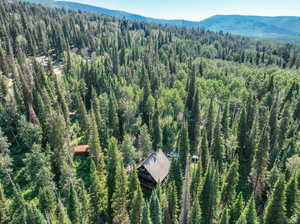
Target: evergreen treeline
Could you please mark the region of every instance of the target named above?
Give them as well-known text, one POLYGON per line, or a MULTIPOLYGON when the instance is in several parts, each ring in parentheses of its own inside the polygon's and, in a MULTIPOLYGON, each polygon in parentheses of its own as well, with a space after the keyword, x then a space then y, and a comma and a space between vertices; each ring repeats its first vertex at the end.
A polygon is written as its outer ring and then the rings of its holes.
POLYGON ((46 8, 39 5, 18 2, 0 1, 0 223, 7 224, 86 224, 90 223, 137 224, 234 224, 296 224, 300 222, 300 104, 299 85, 300 49, 295 45, 263 42, 227 34, 210 32, 205 30, 170 27, 117 19, 94 14, 46 8), (179 152, 179 159, 173 159, 167 180, 151 192, 141 188, 136 166, 152 152, 159 149, 168 152, 179 152), (73 154, 73 146, 89 145, 89 156, 73 154), (190 158, 195 155, 199 157, 198 163, 190 158))

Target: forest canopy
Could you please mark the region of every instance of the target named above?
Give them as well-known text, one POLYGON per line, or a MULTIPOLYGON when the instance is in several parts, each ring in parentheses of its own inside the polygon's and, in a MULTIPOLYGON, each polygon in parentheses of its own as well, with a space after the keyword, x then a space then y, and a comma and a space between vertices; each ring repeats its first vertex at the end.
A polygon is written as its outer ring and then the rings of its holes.
POLYGON ((260 41, 249 38, 204 30, 151 24, 106 16, 46 7, 28 3, 0 1, 0 224, 70 224, 108 223, 113 224, 230 224, 297 224, 300 220, 300 92, 300 49, 297 45, 260 41), (171 158, 171 168, 165 181, 150 191, 141 186, 137 166, 152 153, 161 149, 164 153, 177 152, 179 157, 171 158), (88 155, 73 153, 76 146, 88 146, 88 155))

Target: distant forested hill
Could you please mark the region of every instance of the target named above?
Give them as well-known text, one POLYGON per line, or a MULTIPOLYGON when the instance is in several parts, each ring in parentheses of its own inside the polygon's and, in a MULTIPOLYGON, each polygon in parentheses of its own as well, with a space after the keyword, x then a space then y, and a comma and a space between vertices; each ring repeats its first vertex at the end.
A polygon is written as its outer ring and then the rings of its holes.
POLYGON ((117 10, 112 10, 96 6, 66 1, 42 0, 23 0, 26 1, 60 7, 72 10, 77 10, 95 13, 99 13, 120 18, 159 24, 164 24, 176 26, 184 26, 192 28, 200 27, 215 31, 221 31, 239 35, 249 36, 286 42, 300 42, 300 17, 293 17, 285 16, 275 17, 253 16, 231 15, 217 15, 201 21, 173 20, 168 20, 152 18, 117 10))

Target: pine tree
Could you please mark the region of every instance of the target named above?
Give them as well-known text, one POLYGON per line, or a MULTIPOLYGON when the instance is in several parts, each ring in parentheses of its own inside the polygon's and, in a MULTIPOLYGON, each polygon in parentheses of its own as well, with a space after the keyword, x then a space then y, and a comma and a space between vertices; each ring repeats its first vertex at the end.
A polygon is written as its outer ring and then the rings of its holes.
POLYGON ((152 151, 152 143, 151 136, 150 136, 148 128, 146 124, 144 124, 140 129, 139 141, 141 153, 142 153, 142 158, 147 158, 145 157, 149 156, 152 151))
POLYGON ((189 81, 188 93, 186 101, 186 105, 187 113, 188 113, 190 117, 190 115, 193 109, 194 101, 196 90, 196 66, 194 65, 192 65, 192 70, 190 74, 189 81))
POLYGON ((238 161, 234 161, 231 165, 225 179, 222 187, 221 196, 221 202, 223 206, 224 207, 234 199, 236 194, 236 187, 238 183, 239 178, 238 167, 238 161))
POLYGON ((146 203, 143 209, 143 213, 142 217, 141 224, 152 224, 151 218, 150 217, 150 213, 148 204, 146 203))
POLYGON ((213 99, 210 100, 209 108, 207 114, 206 128, 207 138, 208 146, 210 147, 212 143, 213 135, 213 130, 215 126, 215 121, 214 106, 213 99))
POLYGON ((58 213, 57 217, 58 223, 63 224, 71 224, 71 222, 64 207, 64 206, 61 201, 59 201, 58 206, 58 210, 57 215, 58 213))
POLYGON ((137 169, 134 167, 133 167, 131 172, 130 173, 129 179, 128 183, 129 183, 128 189, 129 201, 131 202, 130 205, 132 205, 132 200, 133 202, 135 192, 137 191, 140 186, 140 182, 138 178, 137 169))
POLYGON ((286 210, 286 205, 285 184, 284 179, 282 176, 277 182, 272 193, 272 194, 269 199, 264 213, 264 224, 285 224, 287 223, 286 210))
POLYGON ((221 130, 226 141, 228 139, 229 135, 229 104, 230 103, 226 102, 222 117, 221 124, 221 130))
POLYGON ((233 203, 231 208, 229 212, 230 216, 230 221, 229 223, 233 224, 237 222, 242 213, 244 209, 244 201, 242 193, 240 193, 237 197, 235 201, 233 203))
POLYGON ((202 194, 201 192, 200 197, 202 216, 203 222, 209 224, 214 224, 216 223, 218 219, 219 195, 219 176, 218 171, 214 166, 214 164, 211 164, 206 175, 206 176, 203 187, 202 194))
POLYGON ((223 170, 224 156, 225 149, 224 146, 223 137, 221 136, 220 123, 220 115, 218 114, 214 131, 214 133, 212 147, 211 152, 212 150, 212 156, 216 164, 218 164, 219 169, 220 171, 223 170))
POLYGON ((248 202, 247 206, 244 211, 247 223, 248 224, 259 224, 259 220, 258 219, 255 205, 255 201, 253 197, 253 195, 248 202))
POLYGON ((125 172, 125 170, 123 166, 120 153, 117 153, 117 159, 119 162, 117 163, 115 177, 115 189, 112 196, 112 205, 111 205, 113 213, 112 212, 113 217, 112 222, 114 224, 124 223, 125 224, 130 224, 130 220, 129 215, 127 211, 128 202, 127 197, 127 178, 125 172))
POLYGON ((41 212, 37 209, 35 205, 30 204, 30 205, 27 206, 28 215, 27 216, 26 222, 28 223, 43 224, 47 224, 47 223, 44 217, 41 212))
POLYGON ((160 202, 157 195, 157 191, 155 190, 152 194, 150 200, 149 209, 150 207, 150 212, 152 223, 162 224, 162 211, 161 207, 160 202))
POLYGON ((68 214, 71 222, 75 224, 79 224, 80 222, 80 204, 77 193, 74 188, 74 186, 71 186, 70 193, 69 201, 68 206, 68 214))
POLYGON ((49 214, 54 214, 57 207, 56 199, 55 197, 55 193, 51 187, 47 186, 43 187, 45 188, 40 189, 39 196, 38 194, 39 202, 39 208, 44 215, 49 214))
POLYGON ((121 137, 120 134, 119 118, 118 113, 118 108, 117 101, 115 95, 111 93, 109 99, 109 107, 108 122, 108 126, 110 129, 110 134, 116 138, 118 139, 121 137))
POLYGON ((138 158, 138 155, 132 141, 132 137, 130 135, 126 134, 124 137, 121 147, 122 156, 123 156, 124 165, 125 167, 132 166, 138 158))
POLYGON ((255 157, 252 168, 251 174, 251 178, 253 186, 255 198, 259 200, 261 199, 262 193, 264 189, 264 181, 267 169, 269 153, 269 140, 268 131, 265 127, 261 136, 256 152, 255 157))
POLYGON ((160 123, 160 118, 159 111, 157 107, 157 101, 155 104, 155 111, 153 119, 153 149, 157 151, 159 149, 162 147, 162 137, 160 123))
POLYGON ((202 224, 201 213, 200 203, 199 202, 197 196, 196 199, 194 201, 192 208, 190 212, 189 224, 202 224))
POLYGON ((186 162, 188 158, 190 150, 188 149, 190 148, 188 135, 188 131, 186 125, 184 125, 181 131, 179 143, 179 160, 182 171, 183 174, 185 172, 186 162))
POLYGON ((209 151, 208 147, 207 140, 206 132, 204 130, 204 133, 202 137, 200 152, 201 156, 200 159, 201 157, 201 162, 202 166, 203 174, 205 174, 208 167, 209 159, 209 151))
POLYGON ((181 168, 179 161, 180 160, 176 160, 171 163, 170 172, 169 176, 171 181, 174 181, 174 183, 176 187, 176 191, 178 195, 178 200, 179 198, 180 200, 179 195, 181 195, 181 191, 183 182, 183 178, 181 168))
POLYGON ((299 215, 300 215, 300 193, 298 189, 298 182, 296 176, 297 175, 293 175, 287 184, 286 189, 286 205, 287 217, 289 218, 296 214, 299 215))
POLYGON ((170 223, 174 224, 178 224, 178 197, 176 189, 176 186, 174 182, 172 182, 170 186, 170 190, 168 192, 168 204, 167 208, 169 217, 170 219, 170 223))
POLYGON ((278 112, 277 99, 276 99, 272 106, 270 113, 269 124, 270 130, 269 128, 270 133, 269 138, 270 136, 270 160, 269 167, 272 167, 274 163, 277 158, 278 154, 278 132, 279 134, 278 125, 278 112))
POLYGON ((140 186, 139 185, 137 189, 135 192, 133 200, 131 204, 130 218, 131 224, 140 224, 141 222, 142 217, 143 209, 145 205, 145 203, 142 190, 140 186))
POLYGON ((229 224, 229 215, 228 210, 229 209, 225 208, 222 213, 221 218, 219 223, 222 224, 229 224))
POLYGON ((98 168, 102 167, 103 168, 97 170, 97 169, 93 160, 92 160, 90 164, 90 188, 91 206, 94 222, 103 222, 105 219, 105 213, 107 206, 107 197, 106 178, 103 164, 98 168))
POLYGON ((199 90, 197 90, 194 101, 189 122, 189 136, 191 145, 191 149, 190 154, 193 155, 197 153, 198 149, 200 133, 200 107, 199 90))
POLYGON ((91 155, 92 159, 93 158, 96 165, 98 169, 104 168, 98 166, 104 166, 104 161, 103 156, 104 158, 99 140, 99 135, 97 125, 95 120, 93 116, 93 119, 91 119, 91 128, 89 134, 90 134, 89 139, 89 148, 91 155))
POLYGON ((202 182, 202 169, 201 160, 199 160, 197 166, 196 170, 195 168, 192 177, 190 190, 191 192, 191 198, 195 198, 198 193, 199 193, 201 189, 200 189, 202 182))
POLYGON ((79 95, 77 96, 78 106, 80 119, 80 123, 84 136, 85 134, 86 139, 88 139, 90 127, 90 121, 89 117, 87 113, 86 107, 83 101, 81 96, 79 95))

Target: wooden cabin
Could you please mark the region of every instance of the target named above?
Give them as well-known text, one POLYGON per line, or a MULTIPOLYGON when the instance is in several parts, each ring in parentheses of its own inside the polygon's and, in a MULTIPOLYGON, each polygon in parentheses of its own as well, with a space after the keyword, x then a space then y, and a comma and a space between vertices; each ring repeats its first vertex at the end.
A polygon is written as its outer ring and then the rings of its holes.
POLYGON ((89 155, 89 145, 80 145, 73 148, 74 155, 82 155, 86 156, 89 155))
POLYGON ((138 175, 142 186, 150 190, 154 189, 157 184, 159 184, 163 183, 167 176, 169 172, 171 163, 169 159, 167 157, 162 150, 158 150, 158 151, 153 153, 145 160, 144 160, 138 168, 138 175))

